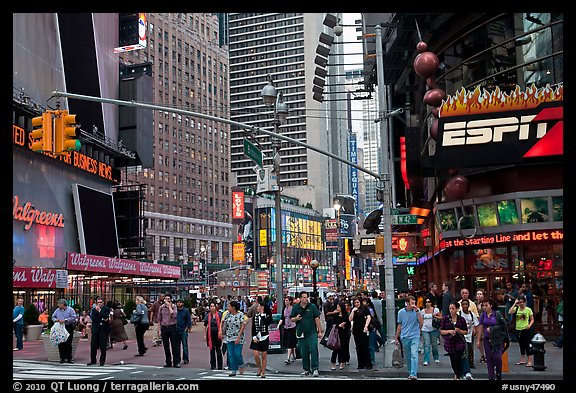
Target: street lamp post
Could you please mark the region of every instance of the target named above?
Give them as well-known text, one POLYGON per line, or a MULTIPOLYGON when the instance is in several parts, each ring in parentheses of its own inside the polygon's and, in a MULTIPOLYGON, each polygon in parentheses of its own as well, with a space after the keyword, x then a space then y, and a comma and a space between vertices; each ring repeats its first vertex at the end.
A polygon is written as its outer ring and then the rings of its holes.
MULTIPOLYGON (((281 198, 280 175, 280 168, 281 158, 280 154, 281 140, 277 138, 273 139, 274 154, 274 169, 277 179, 277 186, 275 202, 275 211, 276 215, 275 219, 276 227, 275 255, 276 271, 276 300, 279 305, 283 305, 283 276, 282 251, 282 236, 281 213, 281 198)), ((275 134, 279 134, 278 128, 284 121, 288 114, 288 108, 283 99, 283 93, 277 92, 273 84, 272 78, 268 74, 268 84, 262 89, 261 94, 264 104, 268 107, 274 107, 274 130, 275 134)))
MULTIPOLYGON (((386 304, 385 308, 387 337, 386 346, 384 352, 384 367, 390 368, 393 367, 392 356, 395 341, 396 323, 395 315, 393 263, 392 258, 391 203, 389 164, 388 130, 384 122, 380 122, 381 154, 381 174, 380 178, 383 183, 382 219, 384 243, 384 252, 385 290, 386 304)), ((380 118, 389 121, 390 115, 385 113, 386 106, 384 93, 385 87, 383 60, 382 34, 380 25, 375 25, 376 47, 377 76, 378 84, 378 94, 379 112, 380 118)))
POLYGON ((316 302, 318 301, 317 282, 317 275, 316 277, 317 271, 316 273, 318 266, 319 268, 319 262, 315 259, 314 259, 310 261, 310 266, 313 270, 313 274, 312 278, 313 282, 313 296, 316 302))
POLYGON ((203 244, 200 249, 200 260, 203 261, 204 274, 205 288, 206 298, 210 297, 209 296, 209 285, 208 270, 207 261, 205 257, 206 248, 203 244))

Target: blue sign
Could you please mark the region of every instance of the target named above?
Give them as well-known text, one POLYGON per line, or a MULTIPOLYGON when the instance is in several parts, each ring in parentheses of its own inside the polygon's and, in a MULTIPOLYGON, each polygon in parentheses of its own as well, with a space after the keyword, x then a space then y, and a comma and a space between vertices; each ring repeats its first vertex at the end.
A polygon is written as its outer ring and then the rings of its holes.
MULTIPOLYGON (((357 214, 360 213, 359 205, 358 178, 358 170, 354 167, 350 167, 349 171, 350 185, 351 194, 355 199, 355 210, 357 214)), ((351 133, 350 136, 349 148, 350 154, 350 161, 355 164, 358 164, 357 147, 357 141, 355 133, 351 133)))

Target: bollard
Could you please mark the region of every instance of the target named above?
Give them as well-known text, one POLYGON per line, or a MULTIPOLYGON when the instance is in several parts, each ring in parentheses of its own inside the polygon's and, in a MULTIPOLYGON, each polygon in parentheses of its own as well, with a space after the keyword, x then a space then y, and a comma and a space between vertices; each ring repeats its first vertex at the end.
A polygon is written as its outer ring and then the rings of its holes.
POLYGON ((546 371, 545 360, 544 356, 546 352, 544 346, 546 341, 543 335, 539 333, 534 335, 531 341, 532 346, 531 351, 533 355, 534 360, 533 361, 533 369, 536 371, 546 371))
POLYGON ((502 356, 502 372, 509 372, 508 354, 508 351, 505 351, 502 356))

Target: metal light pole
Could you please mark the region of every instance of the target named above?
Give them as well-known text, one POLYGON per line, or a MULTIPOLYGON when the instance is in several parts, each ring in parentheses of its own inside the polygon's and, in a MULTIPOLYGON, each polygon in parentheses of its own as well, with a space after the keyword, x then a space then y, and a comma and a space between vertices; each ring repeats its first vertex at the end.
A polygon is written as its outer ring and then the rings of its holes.
MULTIPOLYGON (((396 322, 394 304, 394 283, 392 253, 391 215, 390 180, 388 160, 390 160, 388 142, 388 130, 387 123, 379 122, 381 143, 381 172, 380 179, 383 183, 383 200, 382 215, 384 246, 384 259, 386 307, 385 309, 386 320, 387 338, 386 345, 384 352, 384 367, 393 367, 392 361, 392 357, 395 341, 396 322)), ((377 69, 379 118, 388 120, 391 115, 386 113, 385 86, 383 60, 382 35, 380 24, 375 26, 376 44, 376 55, 377 69)))
POLYGON ((310 266, 313 270, 313 277, 312 275, 313 283, 313 296, 316 302, 318 302, 317 282, 317 278, 316 273, 317 269, 319 266, 319 262, 315 259, 314 259, 310 261, 310 266))
MULTIPOLYGON (((275 274, 276 288, 276 301, 279 306, 283 305, 283 275, 282 252, 282 235, 281 212, 281 198, 280 175, 280 168, 281 158, 280 154, 281 140, 276 137, 273 141, 274 153, 274 171, 277 177, 277 188, 275 202, 275 211, 276 215, 275 220, 276 231, 275 252, 275 256, 276 270, 275 274)), ((264 104, 268 107, 274 107, 274 130, 275 134, 279 134, 278 129, 288 115, 288 107, 283 101, 283 96, 281 92, 277 92, 273 84, 272 78, 268 74, 268 84, 262 89, 261 94, 264 104)))

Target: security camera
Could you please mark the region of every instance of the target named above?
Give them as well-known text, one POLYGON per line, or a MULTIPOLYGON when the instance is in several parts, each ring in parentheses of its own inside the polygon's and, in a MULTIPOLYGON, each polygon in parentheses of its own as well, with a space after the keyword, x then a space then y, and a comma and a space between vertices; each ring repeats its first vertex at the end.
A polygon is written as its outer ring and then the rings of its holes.
POLYGON ((334 34, 337 36, 341 36, 343 32, 343 27, 339 24, 334 27, 334 34))

